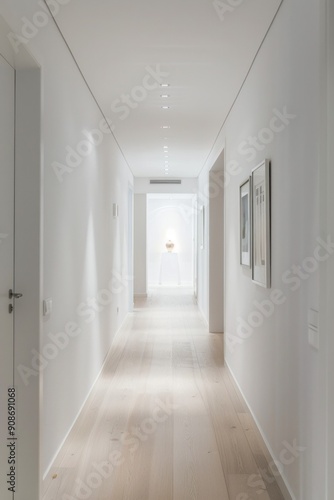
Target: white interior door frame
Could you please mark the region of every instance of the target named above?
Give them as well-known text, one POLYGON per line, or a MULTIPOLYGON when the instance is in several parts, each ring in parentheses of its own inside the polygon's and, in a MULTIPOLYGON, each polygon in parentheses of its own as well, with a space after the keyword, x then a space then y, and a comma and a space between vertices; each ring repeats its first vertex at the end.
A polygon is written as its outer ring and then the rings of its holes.
POLYGON ((29 498, 40 499, 41 475, 40 467, 41 445, 41 427, 42 372, 38 372, 34 377, 30 377, 28 385, 25 378, 20 375, 22 367, 32 368, 32 352, 41 351, 42 314, 41 308, 42 300, 42 230, 41 217, 42 201, 41 178, 41 76, 38 68, 16 69, 16 136, 15 189, 15 288, 22 293, 23 297, 15 309, 15 367, 16 371, 15 382, 18 394, 18 422, 21 422, 20 443, 20 457, 17 495, 14 500, 23 500, 29 498))
POLYGON ((0 53, 0 191, 0 346, 0 382, 1 386, 0 395, 0 463, 1 476, 0 483, 0 497, 4 500, 13 499, 10 489, 15 482, 16 470, 15 466, 16 444, 16 440, 8 441, 9 437, 16 437, 15 415, 9 415, 7 405, 11 404, 9 412, 13 413, 15 408, 14 369, 14 313, 8 309, 13 307, 13 301, 9 297, 9 290, 13 289, 14 279, 14 152, 15 118, 15 71, 0 53), (11 464, 8 463, 8 450, 7 446, 10 442, 11 464), (10 485, 6 481, 6 474, 11 470, 10 485), (12 427, 6 426, 8 421, 12 427))
MULTIPOLYGON (((320 339, 326 332, 327 340, 327 346, 326 350, 327 360, 326 364, 327 368, 327 435, 326 439, 327 443, 327 500, 334 498, 334 478, 333 474, 334 466, 334 353, 334 338, 333 334, 334 316, 334 256, 327 261, 322 274, 320 285, 321 294, 320 299, 324 312, 320 317, 320 339)), ((320 182, 320 200, 325 197, 326 205, 321 206, 326 210, 321 210, 321 225, 325 222, 324 236, 331 237, 332 242, 334 238, 334 170, 333 166, 334 156, 334 143, 333 139, 334 135, 334 2, 331 0, 326 0, 325 18, 327 22, 326 30, 327 34, 327 87, 325 107, 327 111, 326 122, 327 128, 326 132, 327 156, 325 163, 326 167, 322 172, 322 178, 320 182)))
POLYGON ((133 186, 129 184, 128 191, 128 258, 129 292, 129 312, 133 312, 134 304, 134 195, 133 186))
POLYGON ((23 293, 23 297, 15 303, 14 382, 16 390, 17 434, 17 465, 16 492, 13 496, 13 500, 25 500, 30 499, 41 500, 41 474, 40 465, 41 447, 40 424, 41 420, 42 372, 37 372, 27 386, 20 374, 19 367, 31 368, 32 350, 40 352, 42 325, 41 305, 42 301, 42 183, 41 114, 41 74, 39 66, 25 47, 21 46, 19 54, 15 54, 6 35, 12 31, 4 19, 0 16, 0 25, 1 53, 16 71, 15 98, 16 105, 15 116, 15 273, 14 286, 17 292, 23 293))
MULTIPOLYGON (((330 0, 323 0, 319 2, 320 32, 322 37, 320 58, 321 64, 321 116, 321 141, 319 153, 319 180, 320 232, 323 239, 334 241, 334 171, 333 167, 334 151, 334 17, 334 2, 330 0)), ((325 400, 323 409, 325 413, 324 420, 326 424, 325 435, 323 439, 326 447, 324 460, 326 469, 326 500, 330 500, 334 498, 334 383, 334 338, 333 334, 334 316, 334 255, 324 262, 320 270, 319 331, 320 344, 319 359, 319 365, 323 367, 323 379, 325 400)))

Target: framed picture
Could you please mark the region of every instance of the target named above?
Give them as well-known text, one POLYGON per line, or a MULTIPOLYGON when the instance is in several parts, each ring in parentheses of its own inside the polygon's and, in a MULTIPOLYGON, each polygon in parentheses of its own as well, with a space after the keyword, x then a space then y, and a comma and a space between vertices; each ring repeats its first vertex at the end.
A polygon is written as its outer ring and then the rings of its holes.
POLYGON ((253 282, 266 288, 270 288, 271 284, 271 234, 270 187, 270 164, 269 160, 265 160, 252 171, 252 179, 251 183, 252 187, 252 278, 253 282))
POLYGON ((240 264, 247 267, 251 268, 251 177, 240 186, 240 264))

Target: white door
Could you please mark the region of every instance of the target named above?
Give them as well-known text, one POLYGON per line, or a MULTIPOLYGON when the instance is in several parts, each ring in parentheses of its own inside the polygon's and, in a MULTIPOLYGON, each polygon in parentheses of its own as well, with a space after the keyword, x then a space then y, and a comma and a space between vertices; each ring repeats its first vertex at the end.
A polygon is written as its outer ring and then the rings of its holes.
POLYGON ((8 413, 8 389, 12 387, 14 363, 13 358, 13 313, 9 313, 9 306, 14 302, 9 299, 9 290, 13 288, 14 264, 13 260, 14 252, 14 96, 15 74, 14 69, 0 56, 0 475, 0 496, 2 500, 12 499, 13 495, 7 488, 11 486, 7 482, 11 464, 7 463, 11 452, 13 457, 14 448, 11 444, 8 426, 9 417, 8 413))

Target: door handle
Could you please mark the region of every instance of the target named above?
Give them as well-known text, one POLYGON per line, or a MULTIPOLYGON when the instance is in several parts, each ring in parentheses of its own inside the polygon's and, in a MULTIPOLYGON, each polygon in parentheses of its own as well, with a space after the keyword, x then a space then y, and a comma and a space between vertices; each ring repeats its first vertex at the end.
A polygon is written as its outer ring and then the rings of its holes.
POLYGON ((24 295, 21 293, 16 293, 12 291, 14 290, 10 289, 9 292, 9 299, 18 299, 22 297, 24 295))

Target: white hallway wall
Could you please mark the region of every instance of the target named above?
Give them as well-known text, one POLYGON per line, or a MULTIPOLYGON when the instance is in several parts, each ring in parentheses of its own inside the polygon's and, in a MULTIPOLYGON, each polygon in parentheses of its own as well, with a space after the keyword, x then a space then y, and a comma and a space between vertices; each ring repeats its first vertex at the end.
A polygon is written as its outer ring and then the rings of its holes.
MULTIPOLYGON (((318 212, 318 188, 320 129, 320 95, 323 58, 319 57, 324 34, 320 29, 320 0, 296 0, 292 2, 284 2, 233 109, 222 131, 209 161, 199 179, 199 194, 207 193, 208 172, 225 145, 226 167, 230 174, 235 166, 234 174, 225 176, 226 268, 226 315, 225 324, 226 360, 242 390, 277 461, 287 443, 306 447, 289 465, 283 464, 283 475, 294 498, 300 500, 325 499, 325 385, 324 360, 325 338, 320 344, 320 354, 309 346, 307 340, 307 314, 309 306, 318 310, 318 271, 304 272, 304 278, 288 283, 282 277, 295 265, 303 265, 304 259, 313 256, 319 235, 318 212), (264 157, 272 160, 272 289, 279 289, 285 297, 284 304, 274 307, 274 313, 259 326, 247 330, 247 338, 242 338, 240 327, 241 318, 248 323, 248 317, 256 308, 255 303, 270 299, 271 290, 265 290, 252 283, 250 273, 239 266, 239 186, 264 157), (271 122, 272 118, 284 110, 295 117, 271 122), (259 132, 263 140, 259 139, 256 148, 245 144, 249 137, 258 137, 259 132), (260 133, 263 128, 270 127, 270 122, 277 131, 272 134, 260 133), (298 290, 291 290, 298 283, 298 290)), ((199 265, 199 305, 208 318, 208 275, 207 252, 202 252, 199 265)))
MULTIPOLYGON (((43 354, 42 366, 43 386, 43 444, 42 473, 46 471, 67 434, 99 373, 114 336, 128 312, 127 258, 128 185, 133 182, 133 177, 111 135, 105 126, 101 144, 93 148, 71 172, 63 174, 63 181, 59 182, 52 166, 55 161, 66 164, 67 146, 76 150, 80 141, 87 139, 82 131, 90 131, 99 127, 103 118, 81 77, 52 20, 28 42, 27 48, 42 66, 43 94, 43 113, 42 118, 44 161, 44 274, 43 279, 44 297, 53 297, 53 311, 50 317, 44 319, 44 329, 41 348, 56 342, 49 337, 66 331, 71 323, 75 324, 76 337, 58 336, 65 348, 49 348, 48 353, 55 359, 49 359, 43 354), (119 219, 112 218, 112 202, 119 203, 119 219), (112 289, 111 293, 100 291, 112 289)), ((6 0, 1 4, 1 12, 16 33, 21 33, 23 16, 29 19, 42 9, 36 0, 18 0, 14 3, 6 0)), ((78 157, 72 161, 79 163, 78 157)))

